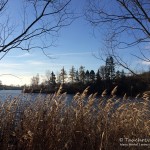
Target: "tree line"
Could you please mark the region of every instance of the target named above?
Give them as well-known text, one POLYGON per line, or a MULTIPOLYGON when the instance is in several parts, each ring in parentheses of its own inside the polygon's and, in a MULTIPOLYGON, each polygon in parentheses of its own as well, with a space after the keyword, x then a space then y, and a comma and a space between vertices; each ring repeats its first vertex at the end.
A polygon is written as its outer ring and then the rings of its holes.
POLYGON ((110 92, 114 86, 118 86, 118 95, 122 95, 126 93, 131 96, 135 95, 143 91, 148 90, 148 89, 150 85, 150 72, 146 72, 141 74, 138 75, 140 76, 130 75, 124 72, 124 70, 120 71, 116 70, 116 66, 114 60, 112 56, 110 56, 106 58, 105 65, 101 66, 100 67, 96 72, 93 70, 86 70, 84 66, 80 66, 77 70, 73 65, 71 68, 68 72, 67 74, 67 72, 64 67, 63 67, 57 75, 52 71, 47 71, 45 76, 45 80, 41 83, 40 82, 40 78, 38 73, 36 76, 32 77, 31 82, 30 88, 34 89, 35 90, 36 89, 37 91, 43 89, 43 91, 48 92, 54 92, 58 89, 60 85, 63 85, 63 92, 66 92, 71 94, 79 92, 82 92, 85 88, 89 86, 89 93, 91 93, 96 92, 100 94, 103 90, 107 89, 107 93, 110 94, 110 92))

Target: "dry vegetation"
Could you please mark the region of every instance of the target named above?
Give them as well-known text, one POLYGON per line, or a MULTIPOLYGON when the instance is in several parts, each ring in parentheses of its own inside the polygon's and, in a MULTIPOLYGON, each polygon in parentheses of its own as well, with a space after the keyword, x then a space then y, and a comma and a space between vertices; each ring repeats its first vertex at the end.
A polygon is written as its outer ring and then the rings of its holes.
POLYGON ((109 98, 106 95, 106 90, 99 97, 94 94, 87 96, 88 87, 83 93, 77 93, 70 102, 67 100, 66 93, 60 95, 61 87, 58 92, 54 94, 44 96, 40 93, 33 101, 33 97, 25 94, 14 98, 10 96, 4 101, 0 101, 0 149, 3 150, 75 150, 104 150, 137 149, 147 149, 149 146, 121 146, 120 143, 128 143, 125 140, 122 142, 120 138, 138 139, 137 138, 144 139, 150 137, 150 101, 150 92, 144 92, 142 99, 137 96, 134 100, 126 97, 126 95, 122 98, 118 98, 115 94, 117 87, 115 87, 112 92, 109 98))

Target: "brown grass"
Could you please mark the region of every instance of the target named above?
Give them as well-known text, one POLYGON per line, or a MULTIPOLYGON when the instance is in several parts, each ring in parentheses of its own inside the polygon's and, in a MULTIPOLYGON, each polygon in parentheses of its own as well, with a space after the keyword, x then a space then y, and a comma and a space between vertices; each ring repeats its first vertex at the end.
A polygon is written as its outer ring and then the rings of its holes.
MULTIPOLYGON (((109 150, 132 149, 147 149, 149 146, 121 146, 120 143, 129 143, 124 139, 144 139, 150 137, 150 92, 145 92, 142 99, 137 97, 133 100, 129 98, 125 94, 123 98, 117 98, 116 94, 117 86, 111 91, 111 97, 106 97, 106 89, 102 94, 102 96, 96 96, 96 93, 89 96, 87 96, 88 88, 83 91, 83 93, 77 93, 70 102, 68 105, 66 93, 60 95, 60 91, 54 94, 48 95, 46 97, 40 94, 33 100, 29 95, 23 95, 13 98, 9 97, 4 101, 0 101, 0 149, 3 150, 109 150), (123 142, 119 140, 123 138, 123 142)), ((150 145, 150 140, 148 144, 150 145)))

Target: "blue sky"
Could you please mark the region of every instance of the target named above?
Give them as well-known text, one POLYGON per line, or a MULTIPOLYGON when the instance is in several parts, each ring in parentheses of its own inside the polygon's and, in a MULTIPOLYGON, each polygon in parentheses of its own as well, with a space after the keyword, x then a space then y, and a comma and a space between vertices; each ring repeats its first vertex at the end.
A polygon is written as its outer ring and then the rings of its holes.
MULTIPOLYGON (((81 66, 85 66, 85 69, 97 71, 98 68, 105 63, 101 60, 96 58, 94 55, 98 56, 101 48, 103 47, 102 37, 99 32, 93 37, 93 29, 87 22, 84 17, 80 17, 74 21, 71 25, 64 28, 60 32, 58 38, 56 38, 55 45, 44 51, 53 59, 50 59, 43 54, 41 50, 35 49, 28 52, 27 51, 15 50, 10 51, 0 62, 0 79, 3 84, 8 84, 18 85, 30 84, 31 77, 36 75, 38 72, 41 78, 41 82, 44 78, 45 74, 47 70, 54 71, 57 76, 57 74, 63 66, 67 71, 73 66, 77 69, 81 66)), ((136 68, 140 64, 142 68, 147 69, 149 64, 143 64, 139 60, 135 60, 127 54, 125 50, 122 50, 122 55, 126 60, 130 62, 132 60, 131 64, 136 68)), ((72 8, 75 9, 76 13, 80 14, 81 9, 85 1, 81 1, 77 0, 72 2, 72 8), (80 6, 79 4, 80 1, 80 6)), ((14 9, 19 5, 18 0, 15 0, 13 4, 14 9), (17 4, 16 7, 14 4, 17 4)), ((131 49, 131 51, 133 50, 135 49, 131 49)))

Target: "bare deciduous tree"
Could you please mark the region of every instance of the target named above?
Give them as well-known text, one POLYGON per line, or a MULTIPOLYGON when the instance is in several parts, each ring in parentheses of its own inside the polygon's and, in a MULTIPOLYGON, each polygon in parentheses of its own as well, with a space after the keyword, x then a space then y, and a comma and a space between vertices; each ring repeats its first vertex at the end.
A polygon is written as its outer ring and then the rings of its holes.
POLYGON ((68 6, 71 0, 58 0, 60 1, 54 0, 15 0, 14 3, 16 3, 17 7, 15 9, 17 8, 17 10, 12 10, 14 8, 10 7, 12 1, 10 0, 0 0, 0 20, 1 18, 0 25, 0 53, 1 53, 5 54, 1 57, 3 58, 10 50, 15 49, 25 50, 29 51, 29 50, 34 48, 38 49, 38 48, 43 50, 44 53, 44 48, 48 48, 52 44, 53 40, 49 37, 51 36, 55 36, 59 30, 61 28, 70 24, 72 20, 72 14, 68 9, 67 5, 68 6), (15 12, 16 11, 18 12, 16 13, 20 18, 17 19, 17 24, 14 25, 12 22, 13 19, 11 15, 15 12), (22 9, 21 14, 20 13, 19 15, 20 11, 18 11, 22 9))
POLYGON ((94 27, 98 27, 100 28, 106 29, 105 32, 107 35, 106 41, 111 51, 111 53, 115 58, 118 63, 133 73, 133 72, 127 64, 116 52, 115 50, 117 49, 128 48, 134 46, 138 46, 140 51, 140 55, 137 55, 137 52, 131 54, 141 60, 149 63, 150 62, 149 53, 150 55, 150 50, 145 50, 145 46, 149 44, 150 40, 150 1, 146 0, 93 0, 88 0, 88 6, 86 10, 86 18, 94 27), (109 33, 106 33, 106 30, 109 30, 109 33), (105 27, 103 28, 103 24, 105 27), (110 44, 108 44, 109 41, 110 44), (124 38, 127 37, 129 38, 124 38))

